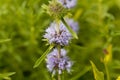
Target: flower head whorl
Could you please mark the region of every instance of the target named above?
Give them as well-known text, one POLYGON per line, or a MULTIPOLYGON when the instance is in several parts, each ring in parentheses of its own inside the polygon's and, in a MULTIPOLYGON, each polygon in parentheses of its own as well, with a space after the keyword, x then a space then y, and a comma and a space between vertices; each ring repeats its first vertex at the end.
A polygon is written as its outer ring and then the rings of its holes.
POLYGON ((52 0, 51 2, 50 0, 48 5, 43 4, 42 7, 45 11, 45 12, 51 16, 56 19, 56 18, 60 18, 65 15, 67 14, 68 10, 66 8, 65 9, 63 5, 56 0, 52 0))
POLYGON ((65 26, 61 21, 59 25, 57 25, 54 21, 52 24, 51 22, 50 28, 49 26, 47 30, 46 28, 46 35, 45 33, 44 38, 48 39, 48 40, 50 44, 53 43, 61 45, 61 46, 68 45, 68 44, 72 37, 71 35, 65 26), (57 26, 59 28, 59 32, 57 32, 56 28, 57 30, 57 26))
POLYGON ((72 71, 70 70, 73 63, 72 63, 66 55, 66 51, 63 49, 62 48, 60 52, 61 52, 59 59, 58 57, 58 53, 59 54, 57 49, 54 49, 52 52, 47 55, 47 60, 46 58, 47 64, 47 66, 48 70, 54 74, 56 73, 56 70, 58 70, 58 73, 61 74, 63 70, 67 70, 68 72, 72 71))
MULTIPOLYGON (((46 38, 48 40, 49 44, 53 43, 58 44, 62 46, 68 45, 70 40, 72 39, 72 35, 71 34, 66 27, 61 21, 58 26, 57 22, 56 24, 54 21, 52 24, 51 22, 50 28, 49 26, 47 30, 46 28, 46 34, 45 32, 44 38, 46 38), (59 34, 58 32, 57 28, 58 30, 59 28, 59 34)), ((76 22, 72 19, 70 19, 66 18, 65 20, 72 29, 77 33, 78 33, 79 27, 77 22, 76 22)))

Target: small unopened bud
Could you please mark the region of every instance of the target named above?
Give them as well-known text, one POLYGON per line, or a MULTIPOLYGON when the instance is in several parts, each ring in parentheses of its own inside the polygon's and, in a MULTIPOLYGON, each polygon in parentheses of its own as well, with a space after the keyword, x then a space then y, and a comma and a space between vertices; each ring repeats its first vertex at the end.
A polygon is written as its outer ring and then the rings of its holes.
POLYGON ((49 1, 49 4, 47 5, 43 4, 45 5, 42 5, 43 9, 47 12, 46 13, 55 18, 60 18, 60 17, 65 15, 67 12, 67 10, 61 5, 63 4, 61 4, 55 0, 49 1))

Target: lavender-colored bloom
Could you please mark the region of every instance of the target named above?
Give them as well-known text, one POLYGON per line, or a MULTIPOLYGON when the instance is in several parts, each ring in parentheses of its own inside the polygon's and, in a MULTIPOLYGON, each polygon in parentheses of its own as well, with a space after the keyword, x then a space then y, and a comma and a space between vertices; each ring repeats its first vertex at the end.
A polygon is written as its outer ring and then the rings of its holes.
POLYGON ((77 2, 77 0, 58 0, 58 2, 59 2, 66 8, 71 8, 75 6, 77 2))
POLYGON ((77 22, 72 19, 66 18, 65 20, 70 27, 71 27, 77 34, 79 30, 79 26, 78 22, 77 22))
POLYGON ((59 74, 61 74, 63 70, 67 70, 69 73, 71 71, 71 67, 73 63, 72 63, 66 55, 66 51, 63 49, 62 48, 60 52, 62 53, 59 54, 57 49, 54 49, 51 53, 47 55, 47 57, 46 62, 47 60, 47 66, 48 70, 54 74, 58 71, 59 74))
MULTIPOLYGON (((52 23, 51 23, 50 27, 47 28, 46 31, 45 35, 43 37, 47 39, 48 39, 48 41, 50 44, 53 43, 61 45, 61 46, 68 45, 69 41, 72 39, 72 35, 71 34, 63 23, 61 22, 58 24, 54 22, 52 23)), ((72 29, 77 33, 78 33, 79 27, 77 22, 76 22, 72 19, 70 19, 66 18, 65 20, 72 29)))
POLYGON ((54 22, 52 24, 51 22, 50 28, 49 26, 47 30, 46 28, 46 35, 45 33, 44 38, 48 39, 48 40, 50 44, 53 43, 61 45, 61 46, 68 45, 69 41, 69 39, 70 41, 72 37, 70 33, 61 21, 60 24, 58 24, 54 22))

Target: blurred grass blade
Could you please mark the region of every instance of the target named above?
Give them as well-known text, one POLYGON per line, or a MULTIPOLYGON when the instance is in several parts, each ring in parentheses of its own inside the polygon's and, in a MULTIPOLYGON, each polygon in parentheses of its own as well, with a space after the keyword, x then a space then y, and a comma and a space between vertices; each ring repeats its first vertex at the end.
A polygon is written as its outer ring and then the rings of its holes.
POLYGON ((5 79, 10 79, 9 75, 10 76, 11 76, 15 74, 17 72, 8 72, 10 73, 6 73, 0 74, 0 78, 5 79))
POLYGON ((85 67, 79 74, 75 74, 77 75, 70 79, 71 80, 77 80, 86 73, 92 68, 89 66, 87 67, 85 67))
POLYGON ((117 76, 119 77, 115 80, 120 80, 120 76, 117 76))
POLYGON ((15 74, 17 72, 10 72, 8 73, 0 74, 0 76, 1 78, 1 74, 3 76, 10 76, 15 74))
POLYGON ((78 36, 77 35, 72 29, 66 22, 62 16, 61 19, 61 20, 63 23, 67 28, 74 38, 78 39, 78 36))
POLYGON ((0 43, 8 42, 12 39, 6 39, 4 40, 0 40, 0 43))
POLYGON ((50 45, 49 47, 38 60, 36 61, 34 66, 32 67, 34 68, 38 67, 45 58, 46 56, 49 52, 54 46, 55 45, 50 45))
POLYGON ((78 20, 82 14, 83 10, 84 9, 78 9, 75 14, 74 17, 75 20, 78 20))
POLYGON ((104 80, 104 76, 103 72, 101 72, 96 68, 95 64, 91 61, 90 62, 92 66, 93 71, 95 80, 104 80))
POLYGON ((116 32, 118 33, 114 33, 114 36, 120 36, 120 32, 116 32))

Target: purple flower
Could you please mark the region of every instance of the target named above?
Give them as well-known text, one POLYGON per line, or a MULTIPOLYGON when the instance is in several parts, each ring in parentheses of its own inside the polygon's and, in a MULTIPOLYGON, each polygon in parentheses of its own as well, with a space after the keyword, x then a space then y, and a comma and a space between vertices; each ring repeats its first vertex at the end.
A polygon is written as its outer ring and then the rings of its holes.
POLYGON ((60 52, 62 53, 59 54, 57 49, 54 49, 51 53, 47 55, 47 60, 46 58, 47 66, 48 70, 54 74, 58 71, 59 74, 61 74, 63 70, 67 70, 69 73, 71 71, 71 67, 73 63, 72 63, 66 55, 66 51, 63 49, 62 48, 60 52))
MULTIPOLYGON (((61 45, 61 46, 68 45, 70 40, 72 39, 72 35, 71 34, 67 29, 65 25, 61 22, 58 24, 54 22, 52 23, 51 23, 50 27, 47 28, 46 31, 45 35, 43 37, 47 39, 49 43, 49 44, 53 43, 61 45)), ((76 22, 72 19, 70 19, 66 18, 65 20, 72 29, 77 33, 78 33, 79 27, 78 28, 78 23, 76 22)))
POLYGON ((71 8, 75 6, 77 2, 77 0, 58 0, 58 2, 59 2, 66 8, 71 8))
POLYGON ((49 26, 47 30, 46 28, 46 35, 45 33, 44 38, 48 39, 48 40, 50 44, 53 43, 61 45, 61 46, 68 45, 69 41, 70 39, 71 41, 72 36, 71 35, 67 29, 61 21, 60 24, 56 24, 54 21, 52 24, 51 22, 50 28, 49 26))

